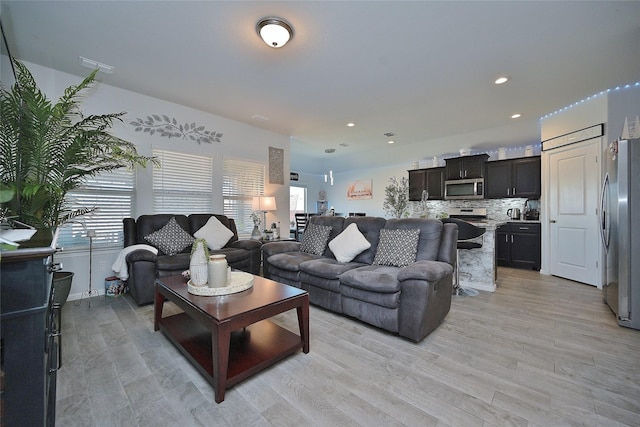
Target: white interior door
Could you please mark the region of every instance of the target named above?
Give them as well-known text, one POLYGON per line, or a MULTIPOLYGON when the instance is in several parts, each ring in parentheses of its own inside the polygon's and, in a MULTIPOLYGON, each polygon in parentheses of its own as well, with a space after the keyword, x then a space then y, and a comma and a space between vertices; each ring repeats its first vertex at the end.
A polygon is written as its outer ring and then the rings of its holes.
POLYGON ((600 167, 597 161, 600 144, 600 137, 595 140, 552 150, 549 155, 549 252, 550 274, 592 285, 599 286, 601 278, 598 266, 599 250, 598 208, 600 167))

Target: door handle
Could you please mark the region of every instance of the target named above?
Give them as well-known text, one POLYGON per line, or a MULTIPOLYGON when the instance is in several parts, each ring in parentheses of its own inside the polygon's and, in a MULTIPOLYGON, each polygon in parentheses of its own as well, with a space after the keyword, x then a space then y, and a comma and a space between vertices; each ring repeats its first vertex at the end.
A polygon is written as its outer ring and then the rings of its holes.
POLYGON ((556 220, 552 219, 548 222, 552 223, 556 223, 556 220))

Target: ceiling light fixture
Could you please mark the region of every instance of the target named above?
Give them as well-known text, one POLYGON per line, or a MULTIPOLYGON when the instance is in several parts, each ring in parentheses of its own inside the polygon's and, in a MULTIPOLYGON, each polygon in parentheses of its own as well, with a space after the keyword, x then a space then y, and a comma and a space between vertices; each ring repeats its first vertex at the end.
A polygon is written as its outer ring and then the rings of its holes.
POLYGON ((520 118, 523 115, 519 113, 516 113, 511 116, 512 119, 520 118))
POLYGON ((396 142, 392 140, 390 140, 389 139, 388 144, 393 144, 396 142))
POLYGON ((324 175, 324 181, 325 183, 328 181, 328 177, 330 181, 330 185, 333 186, 334 184, 333 171, 331 170, 330 169, 328 174, 326 173, 322 174, 324 175))
POLYGON ((509 79, 510 78, 506 76, 502 76, 498 78, 497 78, 494 83, 497 85, 500 85, 506 83, 509 79))
POLYGON ((347 127, 354 127, 355 125, 356 124, 351 122, 347 124, 347 127))
POLYGON ((257 32, 267 45, 274 48, 281 48, 288 42, 293 35, 293 29, 287 22, 280 18, 274 17, 268 17, 262 19, 257 23, 256 28, 257 32))

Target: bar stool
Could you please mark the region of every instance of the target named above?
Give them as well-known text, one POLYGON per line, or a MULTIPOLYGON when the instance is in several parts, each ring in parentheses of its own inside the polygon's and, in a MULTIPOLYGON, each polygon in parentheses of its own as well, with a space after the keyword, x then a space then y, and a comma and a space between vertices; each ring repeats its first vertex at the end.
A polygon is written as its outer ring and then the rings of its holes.
POLYGON ((309 215, 306 213, 295 213, 294 217, 295 219, 295 227, 294 232, 295 236, 295 240, 300 241, 301 239, 301 235, 304 231, 306 227, 308 221, 309 215))
POLYGON ((440 220, 444 223, 455 223, 458 227, 457 252, 455 270, 455 284, 453 290, 454 295, 469 296, 477 295, 476 291, 466 290, 460 287, 459 272, 459 250, 462 249, 468 250, 481 248, 483 243, 472 240, 483 235, 487 230, 483 227, 479 227, 462 220, 454 218, 444 218, 440 220))

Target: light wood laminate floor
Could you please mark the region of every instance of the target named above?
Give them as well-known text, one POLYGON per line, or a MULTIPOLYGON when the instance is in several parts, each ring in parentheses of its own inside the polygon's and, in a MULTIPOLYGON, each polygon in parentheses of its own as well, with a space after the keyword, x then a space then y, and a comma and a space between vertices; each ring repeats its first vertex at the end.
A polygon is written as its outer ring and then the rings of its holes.
MULTIPOLYGON (((224 402, 216 405, 211 387, 160 332, 153 332, 153 305, 138 307, 129 296, 108 299, 94 298, 89 309, 86 299, 79 305, 70 300, 63 308, 63 364, 58 377, 57 400, 57 426, 349 426, 508 426, 640 426, 640 331, 619 327, 597 288, 529 271, 499 268, 498 292, 471 297, 454 297, 452 307, 443 324, 418 345, 359 322, 312 306, 310 312, 311 353, 298 353, 228 390, 224 402)), ((276 322, 297 332, 297 314, 293 311, 277 316, 276 322)))

